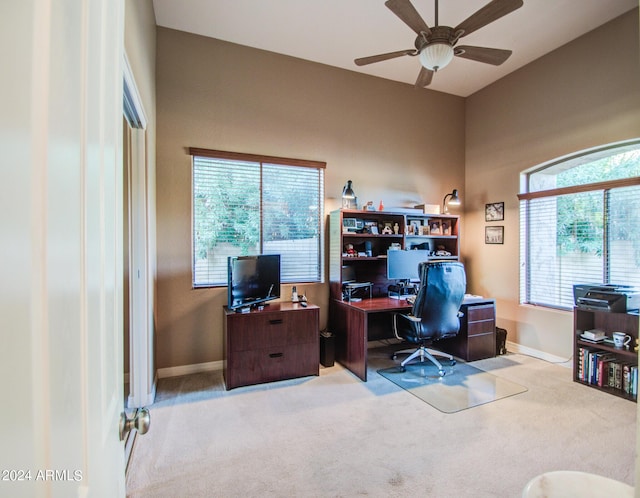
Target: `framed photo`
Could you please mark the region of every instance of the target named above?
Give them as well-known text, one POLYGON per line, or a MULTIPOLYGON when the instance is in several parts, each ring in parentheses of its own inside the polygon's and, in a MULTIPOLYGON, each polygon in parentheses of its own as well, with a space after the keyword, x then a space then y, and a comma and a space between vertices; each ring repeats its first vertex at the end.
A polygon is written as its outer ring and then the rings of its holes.
POLYGON ((504 244, 504 226, 485 226, 485 244, 504 244))
POLYGON ((490 221, 500 221, 504 220, 504 202, 498 202, 494 203, 485 204, 485 221, 489 222, 490 221))
POLYGON ((410 234, 416 235, 420 235, 421 233, 421 229, 422 225, 420 220, 412 220, 411 219, 410 224, 411 229, 410 234))
POLYGON ((447 236, 451 235, 450 226, 449 222, 447 221, 442 221, 441 227, 442 235, 447 236))
POLYGON ((426 236, 430 235, 430 229, 429 225, 420 226, 421 230, 420 234, 424 236, 426 236))
POLYGON ((441 224, 439 220, 429 220, 429 231, 431 235, 441 235, 441 224))

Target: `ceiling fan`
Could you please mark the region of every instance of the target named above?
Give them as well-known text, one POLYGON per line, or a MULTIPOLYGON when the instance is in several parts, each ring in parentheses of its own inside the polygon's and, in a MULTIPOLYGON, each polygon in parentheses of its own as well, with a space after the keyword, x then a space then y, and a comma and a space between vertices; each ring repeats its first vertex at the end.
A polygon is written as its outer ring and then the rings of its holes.
POLYGON ((417 34, 414 44, 415 49, 404 50, 355 59, 355 64, 361 66, 407 55, 412 56, 419 56, 422 66, 415 84, 416 87, 426 87, 431 83, 434 73, 443 68, 456 56, 498 66, 506 61, 513 51, 508 50, 471 46, 455 46, 459 39, 512 12, 523 6, 523 0, 493 0, 473 14, 454 28, 447 26, 438 26, 438 0, 435 0, 435 26, 430 28, 421 17, 409 0, 386 0, 385 5, 417 34))

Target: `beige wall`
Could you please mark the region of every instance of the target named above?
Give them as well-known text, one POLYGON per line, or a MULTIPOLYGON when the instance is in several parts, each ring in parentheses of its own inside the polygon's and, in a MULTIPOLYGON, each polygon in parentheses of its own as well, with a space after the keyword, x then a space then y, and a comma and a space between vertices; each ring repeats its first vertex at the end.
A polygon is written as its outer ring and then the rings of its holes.
MULTIPOLYGON (((159 368, 222 360, 222 306, 226 301, 226 288, 199 290, 191 289, 191 201, 190 146, 322 161, 326 162, 326 213, 338 207, 343 184, 350 179, 361 202, 383 200, 387 209, 425 202, 439 204, 446 192, 458 187, 464 196, 464 99, 456 97, 293 58, 158 27, 157 62, 157 109, 158 121, 157 154, 158 278, 157 364, 159 368)), ((327 322, 328 285, 303 286, 311 302, 322 305, 321 326, 327 322)), ((290 286, 282 285, 283 296, 290 296, 290 286)))
POLYGON ((566 358, 572 355, 572 314, 519 305, 519 204, 516 196, 519 191, 519 176, 521 172, 536 165, 570 153, 603 144, 640 137, 640 76, 638 38, 638 10, 627 14, 543 57, 468 98, 466 105, 466 167, 465 230, 463 245, 472 292, 495 297, 497 302, 498 325, 508 329, 508 339, 529 348, 566 358), (484 245, 484 203, 505 201, 505 245, 484 245))

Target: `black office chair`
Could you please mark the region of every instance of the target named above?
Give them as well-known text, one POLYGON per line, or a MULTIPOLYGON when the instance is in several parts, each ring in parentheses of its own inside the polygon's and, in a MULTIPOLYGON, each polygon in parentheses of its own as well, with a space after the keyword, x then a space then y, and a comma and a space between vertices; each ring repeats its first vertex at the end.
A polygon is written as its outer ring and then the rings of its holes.
POLYGON ((456 336, 459 332, 461 315, 459 311, 466 289, 466 276, 463 264, 456 261, 419 262, 420 287, 410 314, 397 313, 393 315, 393 326, 396 337, 410 343, 419 345, 418 349, 405 350, 394 353, 392 357, 396 360, 396 355, 406 353, 412 353, 400 363, 403 372, 406 364, 419 357, 422 362, 426 357, 437 366, 440 376, 445 376, 445 371, 442 365, 434 356, 443 356, 455 363, 454 356, 427 348, 427 346, 440 339, 456 336))

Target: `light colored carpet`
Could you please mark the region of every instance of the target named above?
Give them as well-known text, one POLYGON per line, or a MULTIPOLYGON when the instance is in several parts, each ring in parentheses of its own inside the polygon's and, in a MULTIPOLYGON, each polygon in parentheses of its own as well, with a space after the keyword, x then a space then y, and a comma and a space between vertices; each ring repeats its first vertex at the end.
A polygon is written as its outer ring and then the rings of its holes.
POLYGON ((151 406, 151 426, 148 434, 137 438, 127 479, 129 497, 350 497, 361 496, 384 497, 426 496, 449 497, 518 497, 531 477, 551 470, 576 470, 595 473, 633 485, 634 469, 636 404, 572 382, 570 369, 517 354, 509 354, 475 363, 485 371, 528 387, 528 392, 452 414, 444 414, 380 376, 375 370, 389 360, 386 352, 370 351, 369 381, 365 384, 340 366, 321 368, 319 376, 224 391, 221 371, 160 380, 157 403, 151 406))
POLYGON ((511 396, 525 392, 526 387, 483 371, 467 363, 459 362, 454 365, 449 365, 447 359, 443 365, 446 375, 440 376, 436 365, 428 361, 411 363, 407 364, 404 371, 398 366, 380 369, 377 372, 390 381, 444 413, 453 413, 511 396))

